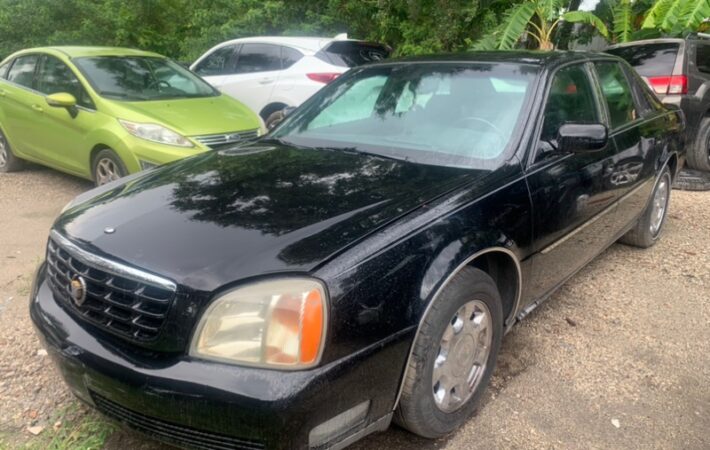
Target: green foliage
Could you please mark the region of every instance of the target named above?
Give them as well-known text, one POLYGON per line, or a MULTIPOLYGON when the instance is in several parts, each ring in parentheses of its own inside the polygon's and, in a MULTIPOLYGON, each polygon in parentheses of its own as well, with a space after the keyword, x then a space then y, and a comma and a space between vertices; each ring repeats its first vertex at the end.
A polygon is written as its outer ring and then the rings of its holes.
POLYGON ((656 0, 653 5, 648 11, 642 25, 643 29, 656 29, 670 36, 679 36, 688 32, 700 30, 703 23, 710 15, 710 0, 656 0))
POLYGON ((634 31, 634 16, 630 0, 620 0, 617 4, 612 7, 613 15, 613 32, 616 42, 621 43, 629 42, 634 31))
POLYGON ((58 411, 49 422, 59 424, 58 428, 49 427, 21 447, 25 450, 94 450, 103 448, 108 437, 117 429, 116 425, 76 402, 72 403, 58 411))
POLYGON ((504 25, 500 33, 497 47, 500 49, 510 49, 514 47, 521 36, 525 33, 532 18, 535 13, 536 5, 531 2, 527 2, 513 7, 506 15, 504 21, 504 25))
POLYGON ((480 0, 173 0, 0 0, 0 59, 19 49, 47 45, 101 45, 134 47, 154 51, 189 63, 212 46, 225 40, 254 35, 315 35, 332 36, 346 31, 351 37, 381 41, 391 45, 397 55, 465 50, 481 37, 497 27, 504 10, 520 0, 499 0, 483 7, 480 0))
POLYGON ((585 11, 571 11, 562 15, 562 19, 569 22, 578 23, 584 23, 593 26, 602 36, 607 37, 609 36, 608 30, 604 22, 598 17, 593 13, 585 11))

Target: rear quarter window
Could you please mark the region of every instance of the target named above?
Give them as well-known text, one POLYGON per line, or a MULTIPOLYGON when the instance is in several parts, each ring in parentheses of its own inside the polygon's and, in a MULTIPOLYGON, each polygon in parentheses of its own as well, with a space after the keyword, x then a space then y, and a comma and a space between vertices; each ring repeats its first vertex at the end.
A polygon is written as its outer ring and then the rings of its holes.
POLYGON ((390 51, 386 46, 379 44, 349 41, 334 41, 315 55, 325 61, 338 66, 351 68, 372 62, 378 61, 389 57, 390 51))
POLYGON ((6 77, 7 71, 9 67, 10 63, 9 61, 1 64, 0 65, 0 79, 5 79, 6 77))
POLYGON ((656 44, 634 45, 607 50, 608 53, 618 56, 626 60, 640 75, 645 77, 658 76, 668 76, 672 75, 679 48, 679 44, 675 43, 660 43, 656 44))
POLYGON ((696 65, 699 71, 710 75, 710 44, 701 44, 697 46, 696 59, 696 65))

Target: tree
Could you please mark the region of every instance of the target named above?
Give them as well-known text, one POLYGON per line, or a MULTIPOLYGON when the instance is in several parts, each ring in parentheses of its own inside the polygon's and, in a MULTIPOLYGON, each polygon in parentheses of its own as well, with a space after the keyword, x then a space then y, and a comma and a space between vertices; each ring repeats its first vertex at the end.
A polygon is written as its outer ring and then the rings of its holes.
POLYGON ((656 0, 653 5, 648 11, 642 25, 643 29, 656 29, 668 35, 674 36, 678 36, 691 31, 699 31, 701 26, 710 16, 710 0, 656 0))
POLYGON ((591 12, 581 11, 564 11, 563 0, 530 0, 514 6, 507 11, 500 27, 478 44, 475 48, 493 47, 499 49, 513 49, 521 39, 530 37, 534 43, 534 47, 543 50, 552 50, 554 46, 553 41, 556 30, 561 21, 577 23, 585 23, 591 25, 601 34, 607 38, 608 30, 604 22, 591 12))

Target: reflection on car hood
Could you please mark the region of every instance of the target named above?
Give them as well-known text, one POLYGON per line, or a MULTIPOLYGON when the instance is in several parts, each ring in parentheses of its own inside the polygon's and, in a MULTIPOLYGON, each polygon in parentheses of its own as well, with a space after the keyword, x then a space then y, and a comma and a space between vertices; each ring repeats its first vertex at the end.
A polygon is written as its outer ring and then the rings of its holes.
MULTIPOLYGON (((119 107, 144 116, 146 121, 167 125, 182 134, 188 136, 205 135, 255 129, 260 126, 259 120, 255 114, 245 106, 237 101, 224 95, 218 96, 169 100, 121 102, 119 107)), ((126 117, 121 117, 129 120, 137 120, 130 115, 126 117)))
POLYGON ((55 224, 56 229, 88 249, 159 274, 196 289, 211 290, 233 281, 266 273, 289 271, 308 271, 366 235, 428 201, 480 175, 480 171, 424 165, 341 151, 302 149, 283 146, 261 146, 257 144, 236 150, 212 152, 160 168, 69 209, 55 224), (108 227, 116 229, 111 235, 103 231, 108 227))

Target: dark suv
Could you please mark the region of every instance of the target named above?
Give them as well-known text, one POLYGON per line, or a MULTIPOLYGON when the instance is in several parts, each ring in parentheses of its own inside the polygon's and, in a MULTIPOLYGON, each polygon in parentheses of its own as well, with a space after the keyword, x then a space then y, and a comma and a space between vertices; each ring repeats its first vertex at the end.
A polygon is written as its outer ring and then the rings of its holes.
POLYGON ((663 103, 679 106, 685 114, 687 125, 687 163, 689 167, 710 172, 710 34, 696 33, 685 39, 673 38, 646 40, 613 46, 605 51, 627 60, 652 88, 663 103))

